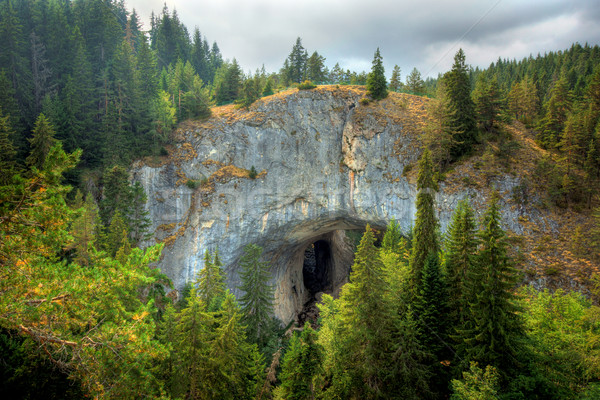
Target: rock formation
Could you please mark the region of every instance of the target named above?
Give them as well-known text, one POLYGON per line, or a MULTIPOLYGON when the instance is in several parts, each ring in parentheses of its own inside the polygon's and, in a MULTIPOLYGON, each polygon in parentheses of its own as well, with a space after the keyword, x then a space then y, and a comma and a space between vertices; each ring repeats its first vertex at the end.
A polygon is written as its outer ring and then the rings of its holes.
MULTIPOLYGON (((239 282, 237 264, 245 245, 252 243, 262 246, 271 265, 276 299, 276 314, 284 322, 291 320, 313 294, 305 285, 302 272, 306 248, 317 242, 325 270, 320 272, 325 290, 335 293, 346 280, 352 260, 352 249, 344 235, 344 230, 363 229, 367 223, 383 229, 393 217, 407 231, 414 219, 416 187, 405 177, 420 155, 418 137, 426 123, 426 98, 392 93, 386 100, 365 105, 359 103, 365 90, 357 88, 320 87, 309 91, 290 91, 259 100, 246 111, 227 106, 215 109, 213 117, 206 121, 182 123, 176 134, 176 145, 170 156, 159 166, 138 163, 133 170, 133 179, 141 182, 148 195, 148 207, 155 239, 166 243, 159 265, 179 289, 203 267, 203 252, 218 249, 224 263, 229 286, 235 293, 239 282), (253 180, 252 167, 258 172, 253 180)), ((475 189, 445 194, 443 186, 438 198, 441 226, 445 227, 458 200, 469 194, 476 202, 485 200, 475 189)), ((517 212, 506 207, 505 221, 512 229, 518 231, 517 212)), ((517 178, 507 178, 498 184, 508 190, 519 182, 517 178)))

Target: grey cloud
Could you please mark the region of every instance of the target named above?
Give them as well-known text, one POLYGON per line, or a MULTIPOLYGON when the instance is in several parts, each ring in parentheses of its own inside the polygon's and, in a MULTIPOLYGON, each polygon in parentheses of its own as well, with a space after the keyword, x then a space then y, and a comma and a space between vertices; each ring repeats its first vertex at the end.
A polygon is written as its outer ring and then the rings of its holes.
MULTIPOLYGON (((406 1, 370 0, 306 0, 302 1, 284 0, 223 0, 199 3, 181 0, 172 0, 166 2, 171 10, 176 7, 181 19, 191 31, 196 24, 209 41, 217 41, 226 59, 236 57, 245 70, 253 71, 264 63, 268 70, 277 72, 299 35, 309 52, 316 51, 327 58, 327 63, 331 68, 338 60, 346 68, 359 70, 365 65, 370 65, 375 48, 380 47, 389 76, 394 63, 402 68, 404 77, 415 66, 424 73, 433 66, 431 49, 436 49, 440 57, 457 42, 462 35, 495 4, 496 0, 464 0, 459 2, 439 0, 406 1)), ((477 47, 476 59, 485 67, 500 56, 504 58, 519 58, 540 52, 563 49, 574 41, 596 44, 600 42, 600 33, 597 27, 600 16, 600 4, 587 0, 502 0, 458 45, 466 47, 477 47), (531 28, 562 16, 568 16, 579 19, 576 28, 560 37, 554 32, 548 32, 543 49, 535 48, 540 43, 527 37, 518 37, 531 28), (528 54, 506 54, 502 50, 513 51, 517 47, 528 54), (525 43, 525 51, 515 43, 525 43)), ((128 7, 135 7, 144 18, 149 17, 148 0, 127 0, 128 7)), ((430 73, 434 75, 448 67, 447 59, 430 73)), ((161 11, 162 5, 158 7, 150 2, 156 13, 161 11)), ((535 32, 536 37, 545 32, 535 32)))

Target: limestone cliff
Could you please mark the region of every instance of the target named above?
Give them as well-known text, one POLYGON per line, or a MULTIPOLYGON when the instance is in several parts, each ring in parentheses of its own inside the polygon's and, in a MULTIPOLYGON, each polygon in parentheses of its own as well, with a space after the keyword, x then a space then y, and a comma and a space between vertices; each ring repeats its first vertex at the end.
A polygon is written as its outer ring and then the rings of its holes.
MULTIPOLYGON (((186 122, 177 130, 174 148, 169 157, 157 166, 140 162, 133 168, 133 179, 140 181, 148 194, 148 208, 156 240, 167 242, 159 266, 173 281, 177 288, 194 279, 198 270, 203 268, 203 251, 219 249, 232 291, 239 285, 237 262, 246 244, 254 243, 265 248, 265 258, 271 262, 276 296, 276 313, 285 323, 293 318, 310 296, 303 282, 302 269, 305 248, 322 239, 330 248, 331 269, 327 275, 329 290, 335 292, 347 278, 352 252, 341 230, 363 229, 367 223, 383 229, 392 217, 407 231, 414 219, 416 187, 405 175, 421 154, 418 139, 426 124, 426 98, 393 93, 383 101, 366 105, 359 103, 365 92, 360 88, 321 87, 308 91, 289 91, 259 100, 247 111, 235 109, 231 106, 216 108, 211 119, 201 122, 186 122), (249 172, 253 166, 259 174, 253 180, 249 172)), ((485 202, 487 187, 456 187, 442 184, 437 200, 441 225, 444 229, 457 202, 468 195, 477 206, 485 202)), ((503 207, 504 224, 515 234, 523 234, 525 229, 520 220, 524 211, 505 200, 503 207)), ((520 177, 507 175, 491 179, 506 199, 520 182, 520 177)), ((535 215, 536 210, 528 210, 529 215, 535 215)))

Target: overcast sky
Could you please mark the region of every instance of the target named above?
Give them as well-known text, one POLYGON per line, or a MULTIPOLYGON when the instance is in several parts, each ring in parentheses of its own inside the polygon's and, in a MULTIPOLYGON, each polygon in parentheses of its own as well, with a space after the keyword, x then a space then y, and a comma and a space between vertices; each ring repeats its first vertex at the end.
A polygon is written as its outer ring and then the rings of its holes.
POLYGON ((326 58, 326 65, 331 68, 337 62, 345 69, 370 71, 375 48, 380 47, 388 77, 395 63, 401 67, 403 81, 414 66, 425 76, 434 76, 451 68, 454 54, 460 47, 464 48, 468 64, 485 68, 499 57, 519 60, 532 54, 568 49, 573 42, 600 44, 600 1, 594 0, 324 0, 165 0, 125 0, 128 10, 135 8, 147 28, 152 10, 159 15, 165 2, 170 10, 176 9, 180 19, 187 27, 191 35, 196 25, 211 44, 215 40, 220 48, 224 58, 236 58, 245 71, 253 71, 263 65, 271 72, 279 70, 298 36, 310 55, 315 50, 326 58))

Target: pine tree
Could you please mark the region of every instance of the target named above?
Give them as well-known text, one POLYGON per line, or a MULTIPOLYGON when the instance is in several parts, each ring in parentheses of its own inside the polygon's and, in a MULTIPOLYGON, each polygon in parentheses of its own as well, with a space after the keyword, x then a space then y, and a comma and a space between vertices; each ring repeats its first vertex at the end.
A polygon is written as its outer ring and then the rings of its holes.
POLYGON ((239 288, 244 294, 240 297, 240 303, 242 308, 243 320, 247 327, 248 339, 253 343, 257 344, 261 350, 267 346, 272 332, 269 331, 271 324, 273 313, 274 291, 273 286, 269 285, 271 277, 268 264, 259 260, 262 254, 262 248, 253 244, 249 244, 244 249, 244 254, 239 262, 241 285, 239 288))
POLYGON ((293 400, 315 399, 315 391, 313 383, 314 377, 320 373, 322 368, 323 348, 317 341, 317 332, 312 329, 309 322, 306 322, 300 336, 296 332, 290 340, 289 346, 283 358, 281 365, 281 373, 280 377, 281 381, 280 391, 282 398, 293 400))
POLYGON ((426 259, 422 272, 420 289, 416 299, 417 324, 419 328, 421 343, 437 358, 436 363, 443 360, 443 356, 447 354, 446 341, 446 336, 447 306, 448 300, 445 282, 444 278, 442 274, 438 255, 430 252, 426 259))
POLYGON ((306 78, 307 68, 308 55, 305 49, 302 45, 301 37, 298 37, 294 46, 293 47, 291 52, 288 56, 287 60, 287 64, 286 76, 289 83, 300 83, 306 78))
POLYGON ((465 62, 465 55, 462 49, 459 49, 454 58, 454 63, 452 69, 444 75, 444 80, 447 88, 447 92, 449 100, 449 109, 446 110, 446 117, 449 121, 449 125, 453 133, 452 143, 450 148, 451 156, 456 160, 461 156, 470 152, 473 146, 477 141, 477 133, 474 106, 471 96, 471 87, 468 68, 465 62))
POLYGON ((406 244, 399 226, 395 219, 392 219, 388 225, 382 241, 382 249, 393 252, 397 254, 401 254, 405 249, 406 244))
POLYGON ((372 68, 371 72, 367 78, 367 94, 374 99, 377 100, 387 97, 388 93, 387 88, 387 84, 382 59, 379 48, 377 48, 374 57, 372 64, 372 68))
POLYGON ((41 169, 43 168, 47 156, 50 150, 56 142, 54 138, 55 133, 54 129, 44 114, 40 114, 37 119, 33 131, 33 135, 30 141, 31 148, 30 153, 26 160, 28 165, 41 169))
POLYGON ((78 191, 74 205, 78 211, 78 215, 74 220, 71 229, 74 240, 72 246, 75 251, 74 261, 80 265, 85 266, 89 265, 91 258, 90 252, 95 243, 97 228, 96 224, 98 220, 98 209, 91 195, 87 195, 84 202, 81 192, 78 191))
POLYGON ((522 365, 519 360, 523 355, 523 345, 524 331, 514 292, 518 276, 507 253, 508 249, 506 235, 500 226, 500 213, 498 203, 498 195, 495 191, 483 219, 483 229, 479 234, 481 245, 476 261, 468 276, 466 284, 467 300, 469 307, 469 314, 462 326, 457 330, 459 341, 458 349, 463 361, 462 367, 466 369, 468 363, 472 361, 496 367, 503 379, 514 375, 522 365))
POLYGON ((498 82, 496 76, 493 76, 489 81, 485 74, 479 74, 475 88, 472 94, 476 114, 478 123, 481 129, 488 132, 493 130, 501 112, 501 102, 498 82))
POLYGON ((569 90, 566 76, 563 72, 560 77, 556 82, 550 93, 550 99, 546 106, 546 112, 539 125, 539 132, 536 139, 544 148, 550 148, 556 145, 559 141, 561 132, 563 131, 566 120, 572 105, 572 94, 569 90))
POLYGON ((311 81, 316 84, 322 84, 326 81, 325 70, 325 64, 324 66, 325 58, 320 55, 315 51, 307 60, 307 79, 311 81))
POLYGON ((209 367, 208 362, 208 354, 210 350, 210 327, 211 317, 206 311, 206 306, 197 294, 195 289, 192 289, 187 304, 179 314, 172 335, 172 342, 174 362, 174 375, 178 378, 171 387, 171 397, 176 398, 182 397, 193 398, 202 398, 201 394, 210 389, 205 382, 204 377, 209 367))
POLYGON ((8 116, 3 116, 1 108, 0 110, 0 186, 6 185, 11 181, 13 176, 17 169, 16 160, 16 151, 12 141, 13 131, 11 128, 8 116))
POLYGON ((225 283, 221 268, 221 263, 218 254, 218 250, 215 252, 214 259, 211 259, 211 255, 206 249, 204 259, 204 267, 198 272, 197 281, 197 288, 198 294, 202 300, 207 306, 210 312, 217 309, 222 301, 226 291, 225 283))
POLYGON ((393 69, 392 74, 390 81, 389 88, 392 91, 396 92, 400 91, 403 85, 401 79, 401 70, 399 66, 395 65, 393 69))
POLYGON ((406 89, 411 93, 417 95, 425 95, 425 87, 424 82, 419 71, 415 67, 407 77, 406 80, 406 89))
POLYGON ((374 245, 375 238, 368 225, 356 252, 349 283, 343 288, 339 299, 334 301, 331 297, 324 296, 321 312, 323 321, 319 341, 324 345, 325 353, 324 365, 326 381, 330 382, 324 393, 324 398, 397 398, 417 399, 428 393, 427 381, 429 374, 424 364, 426 356, 417 338, 417 329, 408 306, 400 304, 391 294, 387 270, 379 256, 379 251, 374 245))
POLYGON ((417 195, 416 204, 417 209, 412 241, 413 245, 410 260, 411 281, 413 285, 412 289, 415 296, 418 294, 421 288, 422 272, 427 258, 430 253, 438 254, 439 248, 437 234, 438 224, 434 207, 434 195, 437 188, 433 175, 433 167, 429 151, 425 148, 419 162, 419 170, 417 182, 417 188, 419 191, 417 195))
POLYGON ((465 315, 468 311, 468 305, 466 302, 466 291, 467 277, 473 267, 477 250, 478 242, 476 237, 477 231, 476 223, 474 219, 473 211, 467 200, 462 200, 458 205, 453 214, 451 222, 447 230, 446 237, 444 244, 445 262, 445 267, 447 278, 447 286, 449 305, 448 325, 453 328, 458 326, 464 321, 465 315))

